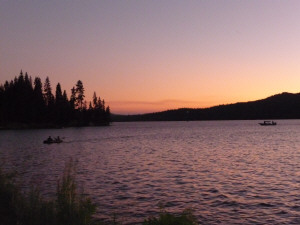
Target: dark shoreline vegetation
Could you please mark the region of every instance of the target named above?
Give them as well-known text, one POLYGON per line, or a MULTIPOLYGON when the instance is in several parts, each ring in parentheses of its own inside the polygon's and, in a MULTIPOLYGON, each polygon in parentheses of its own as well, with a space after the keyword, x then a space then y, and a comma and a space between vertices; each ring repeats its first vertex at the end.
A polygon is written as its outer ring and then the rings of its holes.
MULTIPOLYGON (((112 221, 102 221, 94 217, 96 210, 96 205, 83 193, 79 193, 76 181, 76 168, 74 163, 71 159, 66 165, 65 169, 62 176, 57 183, 56 195, 54 199, 47 199, 41 195, 38 187, 32 187, 29 192, 22 191, 20 185, 16 184, 16 174, 4 172, 2 168, 0 168, 0 225, 85 225, 122 225, 115 217, 110 220, 112 221)), ((149 217, 144 219, 143 225, 194 225, 198 224, 197 220, 190 210, 185 210, 178 215, 169 213, 162 209, 160 214, 156 217, 149 217)))
POLYGON ((55 95, 52 93, 52 89, 49 77, 47 77, 43 85, 40 77, 35 77, 33 81, 31 76, 21 71, 19 76, 10 81, 6 81, 4 84, 0 84, 0 129, 17 129, 40 128, 56 128, 78 126, 104 126, 110 124, 110 110, 109 106, 106 107, 104 99, 102 99, 94 93, 92 101, 88 102, 85 100, 84 89, 82 81, 78 80, 76 84, 71 90, 71 95, 68 99, 66 91, 63 91, 59 82, 56 86, 55 95))
POLYGON ((116 122, 143 121, 178 121, 219 120, 264 120, 268 119, 272 120, 279 119, 300 119, 300 93, 294 94, 285 92, 280 94, 274 95, 264 99, 255 101, 243 102, 233 104, 221 105, 208 108, 183 108, 153 113, 134 115, 116 115, 112 114, 112 120, 116 122))

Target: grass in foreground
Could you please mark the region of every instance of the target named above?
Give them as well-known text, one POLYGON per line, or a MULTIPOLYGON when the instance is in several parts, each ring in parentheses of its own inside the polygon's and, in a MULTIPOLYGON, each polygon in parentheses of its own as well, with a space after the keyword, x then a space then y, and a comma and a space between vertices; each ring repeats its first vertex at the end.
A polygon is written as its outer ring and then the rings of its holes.
POLYGON ((145 220, 143 224, 144 225, 194 225, 198 224, 196 217, 193 215, 191 210, 184 210, 181 214, 177 215, 174 215, 169 213, 165 211, 161 212, 158 218, 154 217, 151 217, 145 220))
MULTIPOLYGON (((56 198, 52 200, 47 200, 42 197, 39 190, 33 187, 29 193, 23 193, 20 188, 16 183, 15 178, 15 174, 9 173, 5 173, 0 167, 0 225, 100 225, 104 223, 95 220, 93 217, 96 211, 96 206, 92 203, 90 199, 78 191, 75 178, 75 167, 73 161, 71 160, 66 166, 64 172, 57 185, 56 198)), ((193 225, 197 224, 197 221, 190 210, 185 210, 179 215, 173 215, 163 210, 158 217, 151 217, 144 220, 143 225, 193 225)), ((114 220, 104 224, 111 224, 115 225, 120 224, 114 220)))
POLYGON ((95 213, 96 207, 88 197, 78 193, 75 178, 75 167, 73 161, 70 161, 66 166, 62 177, 58 182, 56 193, 56 199, 52 200, 46 200, 42 198, 40 191, 36 188, 32 188, 29 193, 23 193, 20 188, 16 184, 14 174, 10 174, 4 173, 0 168, 0 225, 86 225, 93 224, 93 214, 95 213))

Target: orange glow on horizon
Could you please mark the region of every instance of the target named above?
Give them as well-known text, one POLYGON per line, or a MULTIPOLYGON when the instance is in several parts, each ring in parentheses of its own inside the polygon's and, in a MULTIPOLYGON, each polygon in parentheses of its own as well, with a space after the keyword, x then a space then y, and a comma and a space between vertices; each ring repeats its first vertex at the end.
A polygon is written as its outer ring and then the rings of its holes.
POLYGON ((125 2, 121 1, 95 1, 87 3, 80 1, 70 2, 66 1, 56 2, 51 1, 35 3, 6 1, 1 6, 2 25, 0 31, 2 43, 0 58, 0 83, 13 79, 22 70, 33 77, 38 76, 44 81, 48 75, 52 84, 53 94, 58 81, 70 98, 70 90, 79 79, 83 82, 87 102, 91 100, 94 92, 109 105, 113 113, 130 114, 161 111, 186 107, 193 108, 211 107, 216 105, 250 101, 261 99, 283 92, 299 93, 300 79, 300 49, 299 45, 300 33, 298 22, 300 18, 300 1, 285 2, 281 1, 272 2, 266 1, 226 1, 216 4, 211 1, 164 2, 152 1, 125 2))

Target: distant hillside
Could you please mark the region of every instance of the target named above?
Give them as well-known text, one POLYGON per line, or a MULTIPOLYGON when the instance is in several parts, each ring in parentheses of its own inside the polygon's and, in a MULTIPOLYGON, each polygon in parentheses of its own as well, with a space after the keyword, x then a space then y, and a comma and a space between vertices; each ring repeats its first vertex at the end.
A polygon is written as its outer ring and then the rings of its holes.
POLYGON ((138 115, 130 115, 126 116, 122 115, 112 115, 112 121, 164 121, 207 120, 239 120, 270 119, 300 119, 300 93, 295 94, 283 92, 285 93, 275 95, 261 100, 247 102, 216 106, 208 108, 193 109, 189 108, 184 108, 154 113, 150 113, 138 115))

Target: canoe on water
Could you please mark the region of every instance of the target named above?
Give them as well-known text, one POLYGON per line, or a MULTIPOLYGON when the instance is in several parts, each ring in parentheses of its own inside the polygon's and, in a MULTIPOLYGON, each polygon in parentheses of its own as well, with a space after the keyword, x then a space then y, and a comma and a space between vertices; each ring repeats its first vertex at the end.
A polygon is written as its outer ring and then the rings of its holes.
POLYGON ((52 140, 47 140, 49 139, 45 140, 44 139, 43 143, 46 144, 61 143, 64 142, 60 139, 56 140, 58 139, 52 140))

